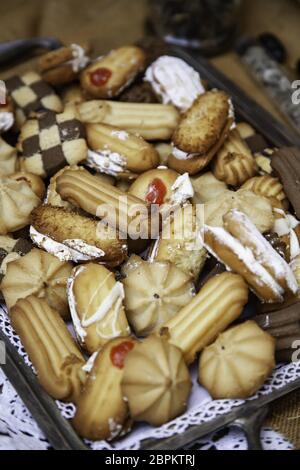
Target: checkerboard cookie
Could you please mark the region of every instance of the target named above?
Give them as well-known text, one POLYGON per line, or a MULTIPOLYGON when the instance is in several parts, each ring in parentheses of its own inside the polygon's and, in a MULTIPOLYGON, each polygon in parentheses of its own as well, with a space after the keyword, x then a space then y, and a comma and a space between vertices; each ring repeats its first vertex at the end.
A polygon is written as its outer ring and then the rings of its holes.
POLYGON ((26 118, 32 114, 44 110, 51 110, 57 112, 62 112, 62 103, 59 97, 55 93, 53 89, 45 82, 44 82, 39 74, 33 71, 29 71, 20 76, 13 76, 5 81, 6 87, 16 107, 16 112, 17 124, 22 125, 26 118))
POLYGON ((19 148, 22 153, 20 160, 21 169, 43 177, 51 176, 68 164, 74 165, 87 158, 87 146, 85 138, 85 129, 79 120, 76 119, 74 112, 71 108, 67 108, 62 114, 56 114, 51 111, 46 112, 34 119, 30 119, 22 126, 19 142, 19 148))

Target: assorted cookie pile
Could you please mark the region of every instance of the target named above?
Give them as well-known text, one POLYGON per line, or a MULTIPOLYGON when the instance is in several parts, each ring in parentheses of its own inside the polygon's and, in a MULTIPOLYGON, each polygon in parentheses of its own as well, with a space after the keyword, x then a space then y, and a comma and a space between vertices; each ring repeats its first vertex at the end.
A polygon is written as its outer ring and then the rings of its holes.
POLYGON ((12 324, 21 339, 43 387, 54 398, 76 404, 73 425, 79 435, 92 440, 113 439, 129 431, 137 420, 158 426, 175 418, 187 409, 192 384, 189 366, 199 360, 199 383, 215 398, 244 398, 254 394, 271 373, 277 360, 293 361, 294 344, 300 333, 299 296, 300 272, 300 210, 299 202, 300 152, 297 148, 274 149, 246 122, 236 122, 232 99, 222 90, 208 89, 197 72, 179 58, 165 55, 150 63, 146 50, 135 46, 121 47, 93 61, 81 46, 74 44, 42 56, 37 69, 7 79, 8 103, 0 108, 0 290, 12 324), (133 211, 138 204, 140 215, 133 211))

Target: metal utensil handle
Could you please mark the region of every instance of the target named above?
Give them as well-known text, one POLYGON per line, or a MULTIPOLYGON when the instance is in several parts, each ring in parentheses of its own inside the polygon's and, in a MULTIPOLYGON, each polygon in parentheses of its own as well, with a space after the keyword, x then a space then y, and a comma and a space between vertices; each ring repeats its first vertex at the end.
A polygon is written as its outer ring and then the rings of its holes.
POLYGON ((58 49, 62 44, 58 39, 54 38, 49 38, 35 37, 37 38, 22 39, 14 40, 6 42, 0 43, 0 65, 3 65, 22 56, 25 53, 27 53, 35 49, 40 48, 51 50, 58 49))
POLYGON ((248 450, 263 450, 260 436, 263 423, 267 415, 269 408, 268 406, 264 406, 254 411, 247 412, 232 423, 234 427, 235 426, 241 428, 244 432, 246 436, 248 446, 248 450))

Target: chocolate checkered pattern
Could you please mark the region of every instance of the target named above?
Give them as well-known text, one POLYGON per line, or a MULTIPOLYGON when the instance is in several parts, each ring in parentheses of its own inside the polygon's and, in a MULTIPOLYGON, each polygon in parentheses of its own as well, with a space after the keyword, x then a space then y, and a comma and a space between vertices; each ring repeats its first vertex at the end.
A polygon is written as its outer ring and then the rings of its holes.
POLYGON ((27 158, 40 156, 46 176, 51 176, 68 164, 74 164, 85 158, 85 155, 75 161, 69 161, 65 153, 71 153, 74 155, 70 146, 80 139, 85 139, 85 129, 82 123, 78 120, 74 118, 70 118, 66 116, 66 120, 63 119, 64 114, 59 114, 49 111, 39 116, 35 121, 37 123, 34 134, 22 141, 22 148, 23 150, 22 157, 27 158))
POLYGON ((21 76, 14 76, 6 80, 5 81, 6 86, 9 93, 18 108, 20 108, 26 116, 30 116, 31 113, 49 109, 59 113, 62 109, 62 105, 59 98, 48 84, 42 80, 41 76, 35 72, 28 72, 21 76))

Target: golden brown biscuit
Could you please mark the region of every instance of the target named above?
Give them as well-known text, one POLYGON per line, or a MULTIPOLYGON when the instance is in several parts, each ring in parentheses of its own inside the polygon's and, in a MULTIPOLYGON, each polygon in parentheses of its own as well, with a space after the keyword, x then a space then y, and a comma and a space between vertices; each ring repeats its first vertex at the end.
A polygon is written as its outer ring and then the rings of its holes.
POLYGON ((160 326, 171 318, 187 303, 191 300, 195 292, 194 285, 189 276, 172 264, 168 262, 144 261, 133 255, 123 268, 123 273, 126 273, 123 283, 125 291, 125 299, 124 303, 127 317, 137 336, 146 336, 153 332, 158 330, 160 326))
POLYGON ((144 421, 155 426, 159 426, 175 418, 186 410, 188 400, 192 385, 188 369, 184 361, 183 356, 180 350, 162 338, 151 336, 141 343, 138 343, 130 353, 126 356, 125 363, 124 372, 121 385, 122 391, 128 402, 131 417, 136 421, 144 421))
POLYGON ((282 185, 278 178, 273 177, 269 175, 265 175, 263 176, 257 176, 250 179, 243 184, 242 189, 250 190, 254 192, 255 194, 263 196, 269 198, 272 203, 272 198, 276 199, 282 204, 283 208, 287 209, 289 204, 282 185))
POLYGON ((161 330, 161 334, 166 336, 170 342, 182 350, 186 363, 189 364, 193 362, 197 353, 201 351, 204 347, 212 343, 219 333, 225 330, 232 322, 238 318, 248 300, 248 289, 246 284, 241 276, 230 273, 225 273, 212 277, 202 288, 197 295, 170 320, 166 323, 161 330))
POLYGON ((171 215, 171 220, 166 220, 160 236, 154 245, 150 257, 151 260, 160 261, 169 261, 184 272, 193 279, 197 279, 205 264, 207 253, 200 239, 199 234, 201 222, 198 218, 199 215, 194 206, 189 205, 185 207, 178 209, 172 217, 171 215))
POLYGON ((172 139, 175 146, 181 150, 190 154, 195 153, 202 155, 206 155, 216 144, 220 138, 223 130, 228 121, 230 110, 229 96, 223 91, 214 90, 205 93, 196 99, 190 109, 182 117, 178 126, 173 135, 172 139))
POLYGON ((199 204, 207 202, 212 199, 216 199, 217 198, 221 199, 223 193, 227 190, 227 186, 224 182, 217 179, 212 172, 207 172, 198 176, 191 177, 191 181, 194 189, 194 195, 191 201, 195 204, 199 204))
POLYGON ((45 195, 46 189, 45 185, 42 179, 38 176, 34 174, 25 172, 18 172, 10 175, 10 178, 16 181, 23 181, 27 182, 27 183, 35 194, 42 200, 43 199, 45 195))
POLYGON ((266 379, 271 373, 275 366, 275 341, 269 334, 265 332, 253 321, 247 321, 245 323, 235 326, 220 334, 216 341, 212 344, 204 349, 201 355, 199 366, 199 381, 207 390, 213 399, 230 399, 247 398, 254 394, 263 384, 266 379))
POLYGON ((42 203, 41 202, 40 198, 36 195, 27 182, 23 180, 17 181, 8 177, 0 178, 0 235, 4 235, 10 232, 14 232, 24 227, 30 223, 30 215, 33 209, 42 203))
POLYGON ((232 120, 228 119, 223 128, 216 143, 210 149, 206 154, 193 153, 185 152, 178 148, 173 146, 172 152, 168 158, 168 166, 173 169, 181 173, 187 172, 192 175, 196 174, 208 166, 211 161, 224 143, 227 137, 230 130, 232 124, 232 120))
POLYGON ((123 398, 123 394, 121 388, 121 382, 124 372, 124 364, 125 356, 133 349, 135 342, 132 338, 125 337, 112 340, 104 346, 102 350, 98 353, 91 371, 89 374, 82 393, 76 403, 76 413, 72 423, 76 431, 81 436, 93 440, 110 440, 115 438, 122 433, 128 424, 129 412, 127 403, 123 398))
POLYGON ((4 301, 3 297, 1 293, 1 282, 5 275, 7 270, 7 267, 9 263, 18 259, 26 254, 31 250, 33 246, 31 242, 25 239, 20 238, 14 239, 8 236, 0 236, 0 301, 4 301))
POLYGON ((76 402, 80 395, 82 386, 85 380, 85 373, 82 369, 85 363, 85 361, 74 341, 67 327, 57 311, 49 306, 46 301, 35 296, 31 295, 25 299, 19 300, 10 312, 12 326, 20 337, 22 343, 37 373, 37 377, 40 383, 47 393, 54 398, 65 401, 72 401, 76 402))
POLYGON ((86 126, 87 134, 87 140, 89 147, 92 151, 88 151, 87 165, 102 173, 109 174, 116 177, 122 177, 122 172, 141 173, 156 167, 159 163, 159 157, 157 152, 153 146, 148 143, 141 137, 134 135, 115 127, 101 124, 90 124, 86 126))
POLYGON ((241 186, 246 181, 252 177, 257 173, 257 168, 255 160, 251 154, 250 150, 240 136, 239 132, 235 129, 232 129, 222 147, 217 154, 212 165, 212 170, 215 176, 215 177, 229 185, 234 186, 241 186))
POLYGON ((98 350, 111 339, 122 336, 128 336, 130 332, 123 305, 124 293, 124 289, 122 283, 115 280, 114 274, 103 266, 95 263, 89 263, 74 268, 71 276, 68 281, 68 298, 72 320, 77 337, 81 345, 91 354, 98 350))
POLYGON ((33 242, 47 251, 58 257, 61 260, 72 260, 76 262, 93 260, 97 259, 104 263, 110 263, 116 266, 122 263, 126 257, 127 249, 126 240, 121 240, 116 232, 100 222, 77 213, 69 211, 63 208, 47 205, 43 205, 32 212, 31 216, 32 224, 30 232, 33 242))
POLYGON ((5 141, 0 137, 0 177, 2 177, 10 175, 17 171, 18 162, 17 157, 17 150, 13 147, 11 146, 5 141))
POLYGON ((212 226, 223 227, 223 217, 230 209, 237 209, 245 213, 253 222, 261 233, 269 232, 272 229, 274 221, 274 216, 271 203, 267 198, 260 196, 249 190, 241 189, 235 192, 233 191, 224 191, 220 196, 210 200, 204 205, 204 209, 205 223, 212 226))
POLYGON ((125 46, 112 51, 106 56, 98 58, 81 73, 81 85, 89 94, 95 97, 104 99, 116 97, 129 85, 130 85, 139 72, 143 70, 145 66, 145 55, 142 49, 134 46, 125 46))
POLYGON ((69 311, 66 293, 67 282, 72 270, 72 264, 60 261, 55 257, 34 247, 31 251, 21 258, 15 260, 7 265, 5 276, 1 284, 1 288, 6 304, 9 309, 13 307, 19 299, 23 299, 30 295, 34 295, 41 299, 45 299, 50 306, 58 311, 66 319, 69 315, 69 311))
POLYGON ((133 134, 138 134, 146 140, 166 140, 170 139, 179 121, 179 113, 173 106, 169 105, 156 104, 134 103, 125 103, 114 101, 95 100, 88 101, 77 106, 77 108, 81 121, 88 124, 105 124, 113 126, 129 132, 133 134))

